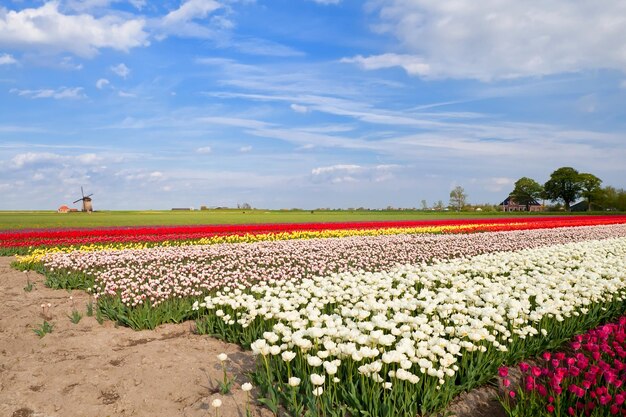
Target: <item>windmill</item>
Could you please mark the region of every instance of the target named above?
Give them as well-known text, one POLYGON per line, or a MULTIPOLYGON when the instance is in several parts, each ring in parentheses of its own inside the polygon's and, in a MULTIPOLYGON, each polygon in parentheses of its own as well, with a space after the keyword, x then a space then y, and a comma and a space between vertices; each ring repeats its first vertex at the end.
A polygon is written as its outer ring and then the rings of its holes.
POLYGON ((82 211, 85 212, 93 212, 92 201, 90 197, 94 194, 90 194, 86 196, 85 196, 83 191, 83 187, 81 185, 81 192, 82 198, 79 199, 73 202, 74 204, 80 201, 82 201, 82 211))

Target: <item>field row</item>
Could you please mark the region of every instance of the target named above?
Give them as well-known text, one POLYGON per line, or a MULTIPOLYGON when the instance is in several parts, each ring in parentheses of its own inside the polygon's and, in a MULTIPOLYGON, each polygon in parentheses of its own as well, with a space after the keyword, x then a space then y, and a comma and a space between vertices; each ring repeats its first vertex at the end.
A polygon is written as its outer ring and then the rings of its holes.
POLYGON ((0 254, 31 254, 38 248, 42 248, 39 255, 50 250, 61 250, 66 251, 108 248, 133 248, 151 246, 159 246, 253 242, 258 241, 357 236, 371 236, 397 234, 442 233, 464 233, 480 231, 526 230, 531 229, 626 223, 626 216, 588 216, 584 217, 548 217, 505 219, 417 221, 377 222, 321 223, 207 226, 113 228, 85 229, 35 230, 0 232, 0 254))
POLYGON ((597 241, 579 242, 511 252, 502 252, 421 265, 403 266, 380 272, 339 273, 327 276, 259 283, 248 288, 242 285, 225 287, 195 305, 199 312, 198 329, 250 347, 260 357, 257 381, 270 397, 292 392, 283 401, 295 416, 302 407, 317 409, 328 415, 334 410, 358 411, 377 416, 414 416, 439 410, 450 402, 454 396, 489 380, 503 363, 516 363, 524 358, 558 346, 570 337, 624 311, 626 292, 626 237, 597 241))

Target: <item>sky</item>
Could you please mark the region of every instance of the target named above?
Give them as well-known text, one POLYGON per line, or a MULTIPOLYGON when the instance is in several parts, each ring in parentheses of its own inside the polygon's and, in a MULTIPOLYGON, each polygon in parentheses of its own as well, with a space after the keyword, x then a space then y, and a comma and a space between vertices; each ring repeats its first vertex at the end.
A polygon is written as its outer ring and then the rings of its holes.
POLYGON ((360 0, 127 0, 69 0, 47 1, 0 0, 0 210, 52 209, 80 198, 80 186, 93 195, 95 210, 250 205, 257 208, 368 208, 432 206, 438 199, 448 204, 450 189, 462 185, 472 204, 499 203, 508 195, 517 179, 528 176, 543 184, 554 170, 565 165, 600 177, 604 184, 626 189, 626 2, 619 0, 360 0))

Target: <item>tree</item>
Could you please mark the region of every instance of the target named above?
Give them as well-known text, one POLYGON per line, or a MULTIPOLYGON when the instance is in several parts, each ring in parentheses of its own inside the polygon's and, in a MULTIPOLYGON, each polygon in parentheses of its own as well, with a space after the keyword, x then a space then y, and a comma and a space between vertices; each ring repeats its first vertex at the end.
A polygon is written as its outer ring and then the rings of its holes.
POLYGON ((602 190, 600 186, 603 181, 591 173, 580 173, 579 178, 581 189, 581 195, 587 199, 588 207, 588 211, 592 211, 591 204, 592 199, 595 201, 600 199, 600 194, 602 190))
POLYGON ((437 211, 440 211, 444 209, 444 204, 442 200, 438 200, 434 207, 437 211))
POLYGON ((603 208, 607 210, 615 210, 626 211, 626 190, 622 189, 617 189, 611 186, 608 186, 603 188, 601 192, 596 199, 603 208))
POLYGON ((467 195, 464 189, 460 186, 456 186, 450 193, 450 206, 456 208, 459 212, 466 203, 467 195))
POLYGON ((582 189, 578 171, 571 167, 561 167, 552 173, 549 180, 544 184, 545 194, 547 198, 553 201, 559 200, 563 202, 566 210, 569 210, 570 204, 579 197, 582 189))
POLYGON ((523 177, 514 183, 514 190, 508 196, 518 204, 522 204, 526 206, 526 211, 530 211, 530 205, 534 203, 542 197, 544 190, 543 186, 532 179, 527 177, 523 177))
POLYGON ((428 209, 428 205, 426 200, 424 199, 422 200, 421 201, 421 208, 422 210, 426 210, 428 209))

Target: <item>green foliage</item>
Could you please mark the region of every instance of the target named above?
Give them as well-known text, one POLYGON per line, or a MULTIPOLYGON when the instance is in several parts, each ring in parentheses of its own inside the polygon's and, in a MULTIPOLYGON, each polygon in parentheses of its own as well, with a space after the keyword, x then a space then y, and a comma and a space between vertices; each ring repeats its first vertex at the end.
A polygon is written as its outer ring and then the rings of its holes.
POLYGON ((102 316, 118 323, 136 330, 148 329, 152 330, 161 324, 168 323, 179 323, 193 318, 195 315, 191 308, 194 301, 189 298, 179 299, 169 299, 154 307, 150 301, 147 301, 134 307, 130 307, 125 305, 117 295, 98 298, 98 311, 102 316))
POLYGON ((82 318, 82 314, 78 311, 77 310, 73 310, 71 315, 68 315, 68 316, 70 320, 73 324, 78 324, 82 318))
POLYGON ((32 329, 35 334, 42 338, 47 334, 52 332, 53 330, 54 325, 45 320, 44 320, 42 324, 38 327, 32 329))
POLYGON ((552 173, 549 180, 544 184, 545 194, 547 198, 553 201, 561 201, 565 204, 565 209, 569 211, 570 204, 576 200, 580 195, 582 188, 578 171, 570 167, 561 167, 552 173))
POLYGON ((94 285, 94 281, 93 277, 82 273, 63 271, 44 271, 46 278, 45 285, 54 289, 64 289, 68 290, 77 289, 88 290, 94 285))
POLYGON ((101 325, 104 323, 104 317, 102 314, 102 313, 99 308, 96 311, 96 317, 95 317, 97 322, 101 325))
POLYGON ((616 189, 615 187, 607 186, 602 189, 597 198, 597 204, 605 210, 615 210, 626 211, 626 190, 622 189, 616 189))
POLYGON ((29 280, 31 279, 27 278, 27 283, 25 287, 24 286, 24 291, 27 292, 31 292, 33 290, 34 286, 34 284, 29 280))
POLYGON ((579 173, 579 178, 581 189, 581 195, 587 200, 588 206, 588 210, 591 211, 592 209, 592 201, 596 201, 599 197, 602 191, 601 186, 602 180, 592 174, 588 173, 579 173))
POLYGON ((514 189, 509 195, 516 203, 526 206, 526 211, 529 211, 530 205, 541 198, 544 192, 544 187, 532 179, 527 177, 523 177, 515 182, 514 189))
POLYGON ((93 307, 93 301, 90 300, 86 305, 86 314, 88 317, 92 317, 93 316, 93 312, 94 308, 93 307))
POLYGON ((219 390, 221 394, 225 395, 229 393, 230 393, 232 386, 235 381, 236 377, 231 377, 233 378, 228 377, 227 371, 226 370, 226 366, 224 362, 222 362, 223 377, 222 381, 219 382, 219 390))

